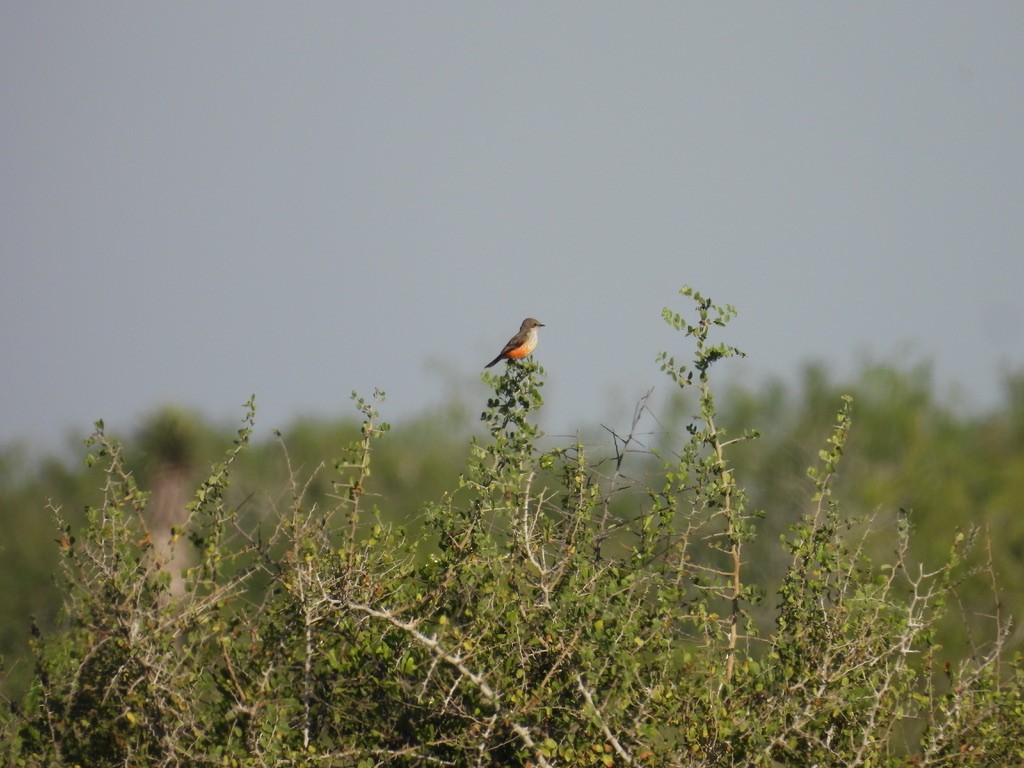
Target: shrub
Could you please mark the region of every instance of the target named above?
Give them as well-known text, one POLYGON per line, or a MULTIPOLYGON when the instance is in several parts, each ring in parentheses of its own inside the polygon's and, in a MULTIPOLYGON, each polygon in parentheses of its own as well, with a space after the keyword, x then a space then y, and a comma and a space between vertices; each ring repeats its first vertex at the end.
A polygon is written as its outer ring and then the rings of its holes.
POLYGON ((734 446, 757 435, 728 435, 718 423, 710 372, 739 351, 711 338, 735 313, 684 287, 696 308, 695 320, 665 309, 665 320, 696 343, 690 365, 662 355, 662 368, 697 404, 683 444, 659 456, 662 470, 640 479, 630 475, 648 457, 639 428, 648 404, 642 399, 629 432, 613 435, 611 456, 595 459, 582 441, 541 450, 536 414, 544 372, 536 363, 510 363, 502 376, 483 375, 494 391, 482 416, 487 435, 472 442, 470 459, 455 488, 408 519, 409 529, 384 524, 372 503, 372 453, 388 427, 379 421, 380 393, 367 402, 354 396, 363 420, 361 435, 336 463, 330 504, 308 502, 309 478, 292 477, 288 506, 255 527, 246 523, 228 494, 234 461, 249 442, 255 411, 251 400, 235 445, 195 492, 184 521, 155 543, 146 515, 149 498, 126 469, 122 447, 97 424, 90 459, 105 475, 104 497, 80 532, 59 520, 65 596, 63 632, 35 640, 36 671, 33 689, 4 722, 5 748, 11 765, 42 766, 428 766, 995 765, 1024 761, 1024 667, 1003 650, 1010 623, 994 608, 990 637, 965 658, 953 657, 935 641, 935 624, 950 612, 955 585, 978 568, 991 570, 982 530, 956 533, 945 562, 927 566, 910 561, 911 515, 896 510, 892 561, 874 564, 865 553, 874 520, 845 518, 831 490, 851 425, 852 403, 844 398, 811 479, 809 509, 780 539, 789 565, 777 592, 750 579, 744 553, 766 512, 751 509, 729 458, 734 446))

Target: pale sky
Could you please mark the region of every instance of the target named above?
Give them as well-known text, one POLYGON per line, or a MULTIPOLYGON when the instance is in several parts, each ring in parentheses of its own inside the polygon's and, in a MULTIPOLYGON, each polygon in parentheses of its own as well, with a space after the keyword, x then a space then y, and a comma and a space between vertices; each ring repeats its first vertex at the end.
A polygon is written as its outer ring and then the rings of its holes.
POLYGON ((0 2, 0 387, 0 445, 19 438, 48 447, 102 419, 123 435, 163 402, 193 407, 220 423, 238 420, 244 399, 257 393, 259 435, 299 415, 350 416, 349 391, 387 390, 385 417, 396 423, 460 397, 481 410, 487 395, 478 374, 528 314, 545 322, 536 356, 548 372, 542 423, 552 432, 590 425, 627 406, 653 384, 662 395, 671 388, 654 361, 662 348, 683 357, 690 347, 660 321, 660 308, 689 309, 675 290, 685 282, 741 311, 726 337, 750 355, 732 371, 755 382, 772 375, 794 380, 804 361, 823 361, 841 378, 865 359, 933 362, 937 387, 976 409, 997 402, 1002 372, 1024 368, 1024 3, 879 2, 875 3, 62 3, 0 2))

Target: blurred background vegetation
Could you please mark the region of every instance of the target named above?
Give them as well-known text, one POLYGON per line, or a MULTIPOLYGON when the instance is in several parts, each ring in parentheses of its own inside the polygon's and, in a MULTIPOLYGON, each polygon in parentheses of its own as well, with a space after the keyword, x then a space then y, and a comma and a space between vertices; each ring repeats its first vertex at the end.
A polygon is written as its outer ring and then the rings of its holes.
MULTIPOLYGON (((1024 373, 1006 374, 1003 399, 988 411, 968 413, 937 393, 927 364, 907 369, 870 363, 849 381, 834 381, 823 366, 807 366, 797 386, 773 382, 753 386, 735 383, 720 398, 719 409, 733 435, 756 429, 761 437, 736 448, 733 465, 755 508, 764 510, 758 540, 746 546, 749 572, 760 585, 776 585, 785 565, 778 537, 808 509, 813 486, 805 474, 830 431, 843 392, 854 396, 853 426, 835 493, 848 515, 876 515, 872 557, 880 563, 892 554, 894 521, 900 509, 911 512, 913 556, 925 563, 943 563, 958 529, 989 531, 1000 601, 997 605, 987 573, 965 581, 957 590, 962 620, 945 627, 941 643, 960 649, 972 642, 972 627, 991 630, 994 611, 1018 617, 1007 649, 1012 653, 1024 644, 1024 514, 1024 373)), ((60 507, 73 526, 81 523, 84 507, 100 501, 102 473, 88 471, 81 461, 32 457, 17 443, 0 449, 0 558, 0 654, 5 662, 0 678, 0 695, 15 698, 25 690, 32 673, 27 643, 34 623, 45 633, 59 622, 59 590, 55 583, 60 535, 49 507, 60 507)), ((371 492, 383 518, 414 526, 421 506, 453 488, 467 460, 470 436, 477 433, 477 411, 455 403, 440 411, 398 425, 376 446, 371 492)), ((283 431, 280 440, 262 440, 241 455, 234 476, 231 501, 254 520, 289 505, 291 477, 305 484, 308 501, 326 501, 334 491, 331 462, 360 433, 356 417, 340 421, 299 420, 283 431)), ((149 415, 135 434, 124 436, 127 456, 142 488, 151 492, 149 509, 154 519, 168 526, 235 435, 230 425, 208 423, 192 413, 168 406, 149 415)), ((693 405, 674 399, 652 407, 637 431, 639 451, 624 466, 636 493, 643 493, 645 475, 661 467, 648 451, 669 452, 681 444, 693 405)), ((614 456, 610 432, 627 433, 630 424, 588 425, 582 432, 594 455, 614 456)), ((618 496, 618 514, 629 515, 630 492, 618 496)), ((980 560, 988 558, 985 536, 979 537, 980 560)), ((561 445, 568 440, 553 434, 544 441, 561 445)), ((766 610, 777 602, 769 592, 766 610)))

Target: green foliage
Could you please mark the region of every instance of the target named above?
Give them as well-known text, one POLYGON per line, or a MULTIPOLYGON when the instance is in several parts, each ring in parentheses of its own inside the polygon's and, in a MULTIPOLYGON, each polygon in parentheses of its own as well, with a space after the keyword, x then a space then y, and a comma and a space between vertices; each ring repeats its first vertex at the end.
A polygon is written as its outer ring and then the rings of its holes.
MULTIPOLYGON (((948 533, 943 556, 923 564, 912 556, 912 517, 897 509, 846 514, 836 487, 854 441, 852 398, 833 398, 830 434, 814 460, 802 515, 773 504, 755 463, 750 493, 741 484, 757 434, 727 425, 716 404, 712 375, 718 363, 742 353, 713 337, 736 313, 684 287, 697 319, 665 309, 664 319, 695 344, 689 364, 663 354, 662 369, 696 405, 680 444, 662 446, 639 494, 632 488, 651 457, 638 452, 645 397, 627 434, 613 434, 613 457, 594 457, 582 441, 540 450, 543 369, 531 362, 508 362, 501 376, 483 375, 493 390, 457 485, 394 517, 383 513, 381 392, 355 402, 361 425, 331 443, 341 457, 296 470, 296 443, 280 440, 283 487, 264 504, 234 487, 249 454, 255 410, 251 400, 238 434, 167 531, 154 525, 153 508, 168 497, 166 467, 190 466, 196 457, 179 438, 150 443, 152 492, 143 491, 122 446, 97 425, 89 461, 102 479, 102 495, 75 525, 56 509, 65 610, 59 631, 36 631, 32 686, 2 724, 7 762, 22 766, 441 765, 561 766, 994 765, 1024 761, 1024 664, 1005 650, 1011 625, 999 608, 992 543, 984 527, 948 533), (965 586, 983 576, 990 582, 988 624, 972 625, 968 653, 942 646, 942 623, 957 617, 965 586), (773 553, 777 575, 753 567, 754 554, 773 553), (878 547, 877 529, 892 531, 887 551, 878 547)), ((187 422, 174 417, 171 430, 183 435, 187 422)))

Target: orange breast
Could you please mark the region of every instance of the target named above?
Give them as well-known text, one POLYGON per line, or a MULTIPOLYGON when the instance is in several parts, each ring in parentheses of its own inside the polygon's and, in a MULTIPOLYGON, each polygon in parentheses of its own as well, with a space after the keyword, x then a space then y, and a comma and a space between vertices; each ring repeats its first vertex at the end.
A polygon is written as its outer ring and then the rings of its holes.
POLYGON ((511 350, 507 353, 507 357, 514 359, 520 359, 529 355, 537 346, 537 335, 534 333, 529 337, 525 343, 518 347, 511 350))

